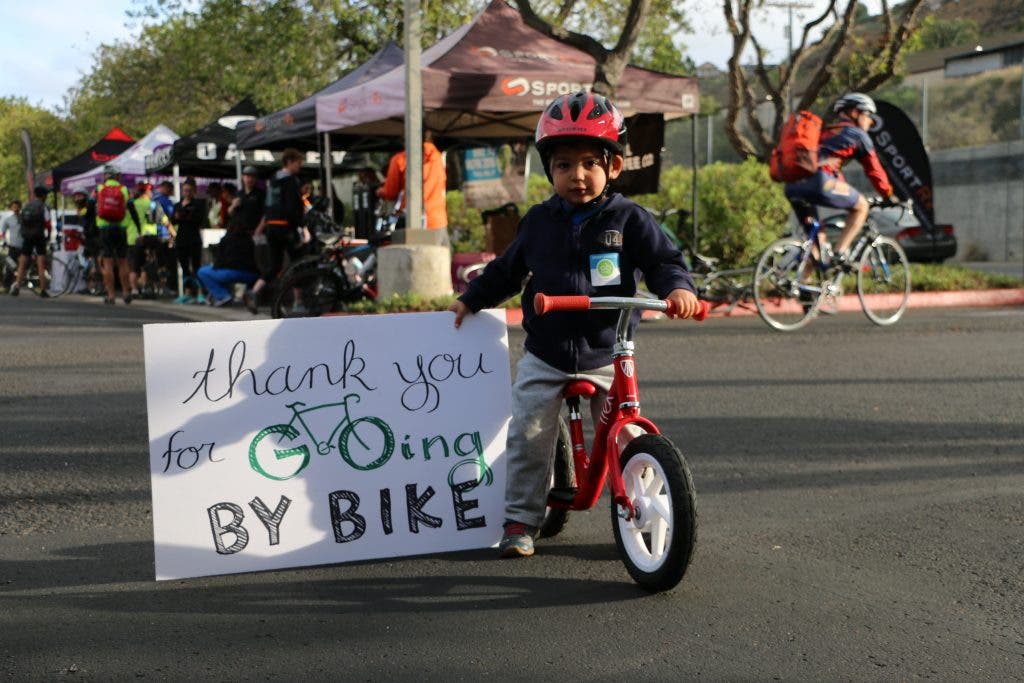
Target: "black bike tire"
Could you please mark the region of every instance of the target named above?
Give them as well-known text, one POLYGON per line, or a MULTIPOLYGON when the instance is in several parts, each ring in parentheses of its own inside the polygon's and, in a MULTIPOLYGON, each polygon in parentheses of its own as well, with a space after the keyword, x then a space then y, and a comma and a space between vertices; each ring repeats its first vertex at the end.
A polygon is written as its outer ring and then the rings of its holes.
MULTIPOLYGON (((623 538, 624 529, 635 522, 621 519, 618 513, 618 507, 613 501, 611 505, 611 520, 616 543, 622 560, 634 581, 646 590, 653 592, 669 590, 679 584, 686 572, 692 558, 697 536, 697 517, 696 494, 691 473, 683 455, 667 437, 659 434, 644 434, 633 439, 620 455, 620 466, 625 473, 634 457, 647 456, 655 462, 661 470, 673 518, 667 533, 667 546, 664 552, 664 559, 655 567, 648 570, 637 564, 623 538)), ((630 495, 630 482, 626 481, 626 494, 630 495)))
POLYGON ((276 319, 290 317, 317 317, 321 315, 339 310, 345 288, 345 284, 331 271, 324 268, 300 270, 287 279, 279 281, 275 288, 275 292, 271 307, 271 316, 276 319), (308 286, 309 280, 314 279, 329 283, 333 290, 334 295, 325 310, 319 306, 315 308, 309 308, 305 314, 293 315, 287 310, 288 306, 287 299, 295 290, 308 286))
MULTIPOLYGON (((573 488, 575 484, 574 462, 572 452, 572 445, 568 427, 564 419, 560 419, 558 437, 555 448, 553 464, 552 488, 563 489, 573 488)), ((559 534, 564 529, 570 514, 570 509, 547 507, 544 519, 539 528, 538 538, 550 538, 559 534)))

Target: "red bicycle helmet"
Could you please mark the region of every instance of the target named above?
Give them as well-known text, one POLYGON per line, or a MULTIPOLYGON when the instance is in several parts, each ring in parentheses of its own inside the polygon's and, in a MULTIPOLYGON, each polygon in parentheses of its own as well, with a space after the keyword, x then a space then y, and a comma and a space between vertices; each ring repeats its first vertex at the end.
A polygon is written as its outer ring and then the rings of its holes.
POLYGON ((548 172, 550 150, 554 143, 575 140, 586 140, 596 142, 613 154, 622 154, 626 139, 626 128, 622 114, 605 96, 583 91, 561 95, 546 107, 538 122, 535 135, 535 144, 548 172))

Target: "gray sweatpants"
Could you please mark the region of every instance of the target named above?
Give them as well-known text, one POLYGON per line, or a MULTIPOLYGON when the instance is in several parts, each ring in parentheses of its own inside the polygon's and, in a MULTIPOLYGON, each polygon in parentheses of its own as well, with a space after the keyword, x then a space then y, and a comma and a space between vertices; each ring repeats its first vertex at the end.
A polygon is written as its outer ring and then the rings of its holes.
POLYGON ((512 413, 507 440, 506 519, 538 527, 543 521, 553 464, 553 455, 558 433, 558 419, 563 401, 561 394, 567 382, 575 380, 589 380, 600 390, 590 400, 592 416, 596 424, 613 377, 613 364, 577 374, 563 372, 549 365, 527 351, 517 365, 512 394, 512 413))

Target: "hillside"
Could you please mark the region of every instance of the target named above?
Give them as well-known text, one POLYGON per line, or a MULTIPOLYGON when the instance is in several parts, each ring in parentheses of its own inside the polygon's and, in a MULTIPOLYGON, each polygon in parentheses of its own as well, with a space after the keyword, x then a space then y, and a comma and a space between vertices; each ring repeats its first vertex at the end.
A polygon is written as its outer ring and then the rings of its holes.
POLYGON ((970 19, 977 23, 981 35, 1024 30, 1024 0, 940 0, 930 4, 939 5, 928 12, 943 20, 970 19))

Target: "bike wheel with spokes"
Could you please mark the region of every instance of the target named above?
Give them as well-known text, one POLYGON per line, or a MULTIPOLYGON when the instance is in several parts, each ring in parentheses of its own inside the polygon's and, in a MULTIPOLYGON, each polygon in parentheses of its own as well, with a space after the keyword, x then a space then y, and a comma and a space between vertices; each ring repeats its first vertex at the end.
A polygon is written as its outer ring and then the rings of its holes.
POLYGON ((279 283, 271 308, 272 318, 316 317, 338 310, 345 288, 340 279, 333 273, 325 269, 305 269, 293 273, 279 283))
POLYGON ((637 584, 650 591, 668 590, 679 584, 687 569, 695 546, 697 518, 695 489, 686 461, 671 441, 662 435, 646 434, 632 440, 620 455, 625 491, 634 506, 634 516, 627 521, 620 516, 618 506, 613 503, 611 507, 612 524, 617 545, 626 568, 637 584))
POLYGON ((901 246, 893 239, 883 236, 875 239, 873 243, 866 248, 859 262, 857 276, 857 290, 864 313, 873 323, 884 326, 893 324, 901 318, 908 305, 911 286, 909 262, 901 246))
MULTIPOLYGON (((554 460, 552 468, 551 487, 552 491, 562 493, 566 496, 569 491, 575 490, 575 478, 571 439, 568 426, 563 418, 559 422, 559 432, 554 454, 554 460)), ((570 511, 566 508, 546 507, 544 520, 539 528, 539 538, 549 538, 555 536, 563 530, 568 519, 570 511)))
POLYGON ((782 239, 771 244, 762 254, 755 269, 753 285, 754 302, 761 318, 774 330, 789 331, 799 329, 813 318, 819 305, 822 286, 821 272, 813 263, 813 258, 805 247, 806 243, 793 239, 782 239))
POLYGON ((50 295, 53 297, 58 297, 72 291, 76 291, 82 277, 82 272, 75 255, 69 260, 65 260, 57 257, 53 257, 50 269, 51 273, 60 272, 59 280, 54 282, 50 288, 50 295))

